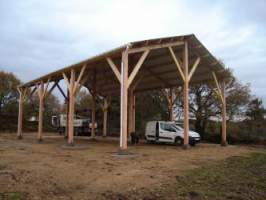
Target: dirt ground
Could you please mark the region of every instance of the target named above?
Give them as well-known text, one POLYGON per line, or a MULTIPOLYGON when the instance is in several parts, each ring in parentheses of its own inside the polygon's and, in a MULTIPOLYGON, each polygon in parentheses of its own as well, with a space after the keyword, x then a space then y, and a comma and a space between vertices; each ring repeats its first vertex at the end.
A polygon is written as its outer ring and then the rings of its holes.
POLYGON ((188 170, 193 169, 233 156, 248 155, 253 152, 263 151, 258 148, 243 146, 232 146, 222 147, 219 145, 202 143, 187 150, 171 145, 148 144, 144 143, 134 146, 129 146, 129 151, 135 153, 134 155, 125 157, 116 155, 119 141, 115 138, 98 138, 94 141, 84 138, 75 138, 75 144, 80 145, 87 148, 79 149, 67 149, 63 147, 66 142, 64 138, 55 134, 45 134, 44 143, 38 143, 36 139, 36 134, 29 133, 24 135, 23 140, 17 140, 15 134, 0 134, 0 193, 4 200, 4 195, 13 194, 20 196, 16 199, 112 199, 124 199, 123 197, 126 193, 129 199, 156 199, 156 191, 161 191, 176 183, 176 177, 181 175, 188 170))

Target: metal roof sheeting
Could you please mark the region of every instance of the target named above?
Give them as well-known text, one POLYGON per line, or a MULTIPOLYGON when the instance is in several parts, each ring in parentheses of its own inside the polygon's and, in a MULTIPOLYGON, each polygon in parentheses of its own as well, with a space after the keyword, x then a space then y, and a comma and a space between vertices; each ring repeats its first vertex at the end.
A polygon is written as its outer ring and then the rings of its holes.
MULTIPOLYGON (((85 75, 90 77, 94 73, 96 73, 96 89, 101 96, 114 95, 114 90, 119 90, 120 86, 112 70, 106 60, 107 57, 111 57, 118 68, 121 62, 121 54, 127 47, 130 51, 137 48, 141 49, 151 45, 163 45, 171 42, 188 41, 189 63, 190 68, 198 57, 202 58, 191 80, 191 84, 205 81, 212 80, 212 70, 218 73, 224 70, 223 66, 206 48, 196 37, 193 33, 192 35, 187 35, 147 40, 132 42, 122 46, 80 62, 48 74, 34 80, 27 82, 19 87, 31 87, 41 81, 45 82, 49 79, 52 81, 58 81, 63 79, 62 72, 69 74, 71 69, 80 70, 83 65, 87 65, 85 75)), ((134 80, 135 81, 139 79, 139 83, 136 88, 136 91, 141 91, 167 87, 173 87, 178 85, 182 85, 182 80, 175 64, 167 48, 157 48, 150 51, 134 80)), ((129 53, 129 75, 142 53, 142 52, 129 53)), ((182 46, 175 46, 177 47, 172 47, 176 55, 180 57, 182 54, 182 46)), ((88 78, 88 81, 83 85, 90 89, 91 87, 91 78, 88 78)))

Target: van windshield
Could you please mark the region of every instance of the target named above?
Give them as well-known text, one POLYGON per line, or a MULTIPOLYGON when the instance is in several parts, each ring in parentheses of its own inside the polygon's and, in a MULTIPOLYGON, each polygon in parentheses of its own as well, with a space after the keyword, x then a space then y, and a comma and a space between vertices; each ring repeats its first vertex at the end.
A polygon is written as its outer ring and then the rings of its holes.
POLYGON ((174 124, 168 123, 160 123, 161 129, 162 129, 166 131, 172 132, 176 132, 176 129, 174 124))

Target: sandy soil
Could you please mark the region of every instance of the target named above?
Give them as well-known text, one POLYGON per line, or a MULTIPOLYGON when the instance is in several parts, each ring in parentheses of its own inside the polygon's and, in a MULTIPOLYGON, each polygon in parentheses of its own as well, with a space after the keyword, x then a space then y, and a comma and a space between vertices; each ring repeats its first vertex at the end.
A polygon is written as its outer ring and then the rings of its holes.
POLYGON ((223 147, 213 144, 200 144, 188 150, 184 150, 180 147, 168 145, 148 144, 142 143, 136 146, 129 146, 129 151, 135 153, 135 156, 123 157, 116 156, 115 152, 118 150, 118 140, 111 138, 99 138, 95 141, 92 141, 87 138, 75 138, 75 143, 87 147, 84 149, 78 149, 72 150, 61 148, 67 143, 63 137, 47 133, 44 142, 40 144, 36 142, 36 134, 29 134, 24 134, 23 140, 17 140, 15 134, 0 134, 0 194, 18 192, 26 199, 124 199, 126 193, 128 199, 152 199, 156 197, 156 191, 162 190, 174 184, 176 177, 181 175, 187 170, 199 167, 212 162, 236 155, 246 155, 252 152, 260 150, 254 148, 242 146, 231 146, 223 147), (152 192, 155 196, 148 196, 152 192))

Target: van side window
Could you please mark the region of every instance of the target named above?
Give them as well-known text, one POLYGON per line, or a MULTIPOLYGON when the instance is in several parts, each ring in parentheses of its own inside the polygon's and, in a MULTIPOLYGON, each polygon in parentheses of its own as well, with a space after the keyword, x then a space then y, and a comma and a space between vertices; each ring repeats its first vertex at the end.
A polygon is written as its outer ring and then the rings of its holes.
POLYGON ((165 123, 160 123, 161 129, 162 129, 166 131, 175 132, 175 130, 172 126, 171 124, 165 123))

